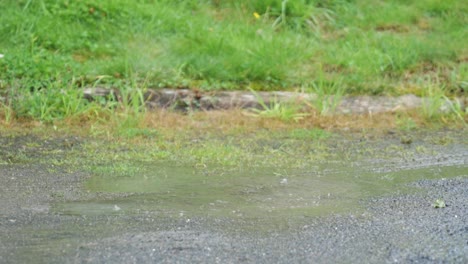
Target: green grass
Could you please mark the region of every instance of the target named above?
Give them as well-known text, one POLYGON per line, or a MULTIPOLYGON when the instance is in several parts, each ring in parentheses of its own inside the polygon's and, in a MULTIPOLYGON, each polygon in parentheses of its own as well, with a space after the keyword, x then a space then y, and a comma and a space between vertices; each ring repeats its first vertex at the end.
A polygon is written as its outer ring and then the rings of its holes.
POLYGON ((251 90, 256 97, 262 109, 252 109, 251 115, 259 117, 270 118, 276 118, 286 122, 293 121, 297 122, 302 119, 309 115, 306 113, 301 113, 301 109, 297 105, 293 105, 292 103, 286 104, 288 103, 281 103, 275 98, 268 104, 266 104, 262 97, 255 92, 256 91, 251 90))
MULTIPOLYGON (((42 0, 38 1, 3 1, 0 34, 10 37, 0 39, 0 50, 5 56, 1 65, 3 70, 0 76, 8 82, 29 79, 37 81, 37 87, 45 81, 78 77, 85 81, 104 75, 112 76, 108 80, 136 78, 149 80, 150 86, 202 86, 208 89, 241 88, 252 82, 259 83, 262 90, 291 88, 316 78, 314 73, 324 64, 331 79, 345 75, 344 82, 348 92, 365 93, 392 92, 404 78, 405 73, 410 73, 427 64, 457 72, 461 66, 456 60, 466 59, 467 53, 463 40, 467 35, 466 27, 468 6, 460 1, 364 1, 189 1, 78 1, 42 0), (253 15, 253 11, 261 15, 258 20, 253 15)), ((459 78, 455 77, 451 86, 456 86, 458 81, 466 81, 466 68, 459 78)))
MULTIPOLYGON (((14 106, 16 115, 48 120, 90 110, 79 100, 64 102, 65 98, 60 93, 73 97, 75 88, 97 84, 121 89, 136 88, 185 87, 209 90, 229 89, 282 90, 295 90, 306 87, 322 96, 350 94, 427 94, 427 84, 443 86, 444 95, 466 94, 468 78, 466 39, 468 35, 468 4, 459 0, 381 1, 357 0, 279 0, 221 1, 167 0, 139 1, 109 0, 97 1, 36 0, 4 0, 0 20, 0 36, 0 51, 0 92, 12 91, 16 94, 24 94, 32 90, 42 92, 25 96, 26 102, 14 106)), ((320 111, 327 112, 337 104, 333 101, 316 106, 320 111)))

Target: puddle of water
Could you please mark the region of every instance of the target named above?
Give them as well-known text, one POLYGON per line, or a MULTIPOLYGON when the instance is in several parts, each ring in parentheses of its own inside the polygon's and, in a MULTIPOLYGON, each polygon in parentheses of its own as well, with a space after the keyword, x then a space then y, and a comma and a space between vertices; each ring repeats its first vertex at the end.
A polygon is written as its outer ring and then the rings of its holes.
POLYGON ((90 201, 67 203, 56 205, 55 211, 64 214, 97 215, 154 213, 158 215, 187 217, 196 216, 259 219, 263 221, 279 221, 307 216, 314 216, 351 211, 360 211, 359 200, 366 197, 382 195, 386 193, 401 191, 410 191, 402 184, 420 179, 445 178, 466 175, 466 165, 415 168, 392 171, 383 171, 373 168, 374 164, 358 164, 326 163, 299 170, 262 168, 235 170, 218 169, 210 170, 176 166, 169 164, 140 164, 134 167, 127 167, 116 170, 111 167, 102 167, 96 170, 96 174, 86 182, 86 188, 92 192, 124 193, 126 197, 113 200, 90 201))

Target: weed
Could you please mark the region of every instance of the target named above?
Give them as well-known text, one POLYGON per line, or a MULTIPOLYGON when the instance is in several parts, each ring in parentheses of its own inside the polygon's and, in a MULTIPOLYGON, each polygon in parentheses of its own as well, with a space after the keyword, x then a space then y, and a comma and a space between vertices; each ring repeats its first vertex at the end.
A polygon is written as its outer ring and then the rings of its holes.
POLYGON ((89 117, 93 111, 98 111, 98 106, 88 102, 83 99, 83 94, 80 90, 65 86, 68 84, 63 84, 59 82, 48 82, 44 84, 46 87, 35 88, 31 91, 19 89, 20 88, 12 90, 11 95, 11 106, 17 117, 23 117, 36 119, 42 121, 49 122, 60 119, 73 118, 81 116, 85 116, 89 117))
POLYGON ((4 119, 4 123, 7 125, 9 125, 12 121, 14 117, 14 111, 12 108, 10 103, 6 103, 8 104, 2 102, 1 104, 0 102, 0 113, 3 114, 4 119))
POLYGON ((257 93, 251 89, 251 91, 256 97, 258 102, 263 109, 252 109, 256 116, 268 118, 277 118, 284 121, 294 121, 296 122, 309 115, 306 113, 300 113, 300 109, 297 105, 293 105, 286 103, 281 103, 275 98, 267 105, 261 96, 257 93))
POLYGON ((441 112, 441 108, 445 101, 440 98, 434 97, 426 99, 425 100, 423 104, 423 112, 427 119, 433 119, 435 118, 440 117, 441 112))
POLYGON ((411 117, 401 116, 397 116, 396 123, 398 127, 402 130, 406 131, 410 131, 416 129, 418 126, 415 121, 411 117))
POLYGON ((444 200, 442 199, 436 199, 434 203, 431 205, 435 208, 445 208, 446 206, 446 204, 444 200))
POLYGON ((343 85, 340 79, 332 80, 333 81, 327 80, 321 65, 316 78, 310 85, 306 87, 301 87, 304 92, 312 93, 312 98, 316 98, 311 101, 309 105, 318 110, 322 115, 329 114, 333 113, 336 108, 339 104, 343 95, 345 90, 343 85))
POLYGON ((424 116, 428 119, 443 119, 448 116, 453 116, 462 123, 466 124, 465 118, 467 113, 466 109, 462 109, 462 103, 457 99, 452 100, 448 98, 445 94, 445 89, 443 85, 437 86, 429 84, 424 91, 425 98, 423 102, 422 108, 424 116))
POLYGON ((466 122, 465 118, 468 114, 468 107, 467 107, 464 109, 463 110, 462 104, 458 99, 452 100, 451 100, 446 96, 445 95, 441 97, 445 100, 447 107, 448 105, 449 110, 448 110, 451 114, 455 115, 456 118, 463 123, 466 124, 466 122))
POLYGON ((293 129, 289 134, 290 138, 305 140, 303 139, 315 140, 319 140, 328 138, 331 134, 328 132, 322 129, 293 129))
POLYGON ((97 175, 114 175, 118 177, 134 177, 135 175, 139 175, 144 170, 139 166, 135 166, 134 164, 130 163, 123 162, 119 162, 112 165, 106 166, 100 166, 92 167, 90 171, 97 175))

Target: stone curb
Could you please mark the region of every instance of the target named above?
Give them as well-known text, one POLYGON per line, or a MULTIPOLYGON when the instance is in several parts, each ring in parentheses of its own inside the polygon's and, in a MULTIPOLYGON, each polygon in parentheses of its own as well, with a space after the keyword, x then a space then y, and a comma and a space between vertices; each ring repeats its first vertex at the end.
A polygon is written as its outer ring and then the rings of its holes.
MULTIPOLYGON (((149 109, 168 108, 185 111, 189 109, 210 110, 245 109, 251 108, 262 109, 264 105, 270 106, 276 103, 288 103, 301 105, 316 105, 317 100, 321 100, 317 94, 278 91, 274 92, 225 91, 213 92, 201 92, 196 90, 184 89, 148 89, 141 93, 149 109)), ((340 99, 333 113, 344 114, 370 114, 387 112, 391 112, 421 108, 425 102, 431 99, 418 97, 411 94, 396 97, 384 96, 345 96, 340 99)), ((104 97, 109 100, 122 101, 122 95, 118 90, 99 87, 87 88, 83 89, 84 98, 91 101, 95 100, 99 97, 104 97)), ((439 111, 449 111, 454 104, 459 104, 463 110, 467 105, 467 97, 445 102, 440 108, 439 111)), ((326 99, 322 98, 322 105, 327 100, 329 105, 333 105, 333 96, 326 99)))

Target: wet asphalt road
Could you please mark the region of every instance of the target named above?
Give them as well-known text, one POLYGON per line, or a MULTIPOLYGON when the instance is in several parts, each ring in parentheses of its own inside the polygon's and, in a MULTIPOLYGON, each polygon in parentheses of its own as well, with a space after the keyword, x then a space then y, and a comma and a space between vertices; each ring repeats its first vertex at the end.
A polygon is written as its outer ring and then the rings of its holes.
POLYGON ((454 148, 447 148, 447 152, 437 157, 425 156, 414 161, 415 166, 459 166, 462 172, 450 179, 424 180, 409 184, 421 191, 414 193, 397 193, 361 201, 364 210, 338 215, 303 218, 300 225, 294 224, 284 228, 255 231, 262 223, 261 219, 204 218, 170 217, 153 213, 144 213, 132 215, 107 214, 85 215, 62 214, 54 210, 54 204, 59 201, 103 199, 107 194, 95 194, 83 192, 81 184, 88 175, 39 164, 1 164, 0 169, 0 263, 468 263, 468 151, 465 144, 454 148), (433 208, 432 202, 440 198, 446 202, 446 208, 433 208))
POLYGON ((419 195, 398 195, 374 200, 369 202, 368 212, 358 215, 346 215, 312 219, 298 230, 293 230, 263 234, 246 233, 241 230, 237 232, 231 230, 227 233, 220 231, 227 224, 220 220, 219 226, 207 228, 203 219, 192 219, 190 224, 182 220, 178 224, 154 223, 159 230, 130 232, 97 240, 80 246, 73 258, 62 260, 95 263, 468 263, 468 178, 446 180, 424 181, 415 184, 429 192, 419 195), (436 209, 429 202, 435 197, 443 197, 448 207, 436 209))

